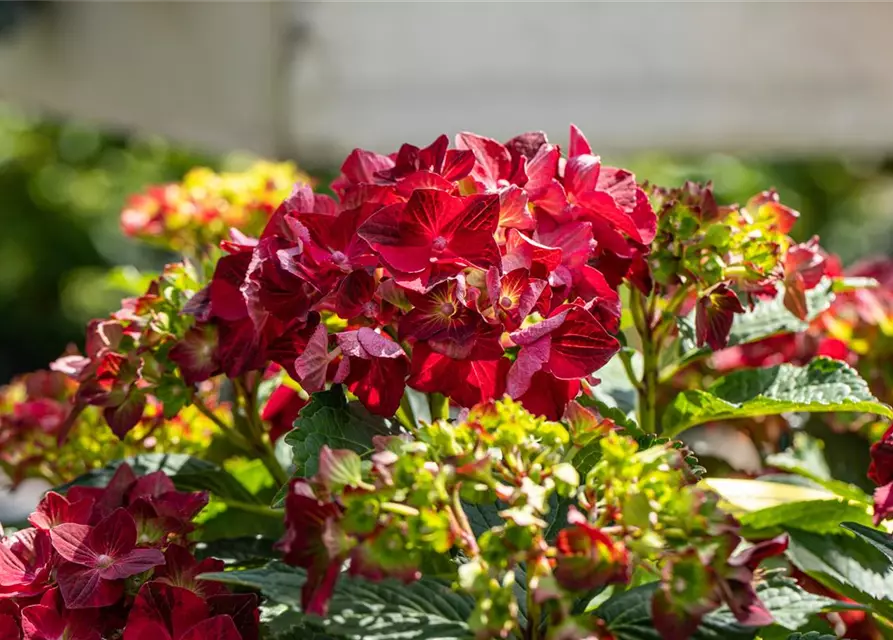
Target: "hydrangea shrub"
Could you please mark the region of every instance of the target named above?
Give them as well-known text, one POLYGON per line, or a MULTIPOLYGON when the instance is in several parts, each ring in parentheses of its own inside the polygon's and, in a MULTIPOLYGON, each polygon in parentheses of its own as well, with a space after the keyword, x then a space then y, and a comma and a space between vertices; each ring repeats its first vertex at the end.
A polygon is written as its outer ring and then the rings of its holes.
POLYGON ((289 165, 260 164, 241 175, 195 170, 182 182, 135 196, 121 217, 125 232, 184 254, 108 317, 89 323, 84 348, 3 389, 0 462, 12 478, 42 476, 64 486, 47 494, 29 521, 12 527, 0 545, 0 628, 9 638, 218 638, 594 640, 827 637, 875 638, 893 618, 893 606, 876 581, 891 571, 889 538, 877 526, 893 511, 890 431, 880 437, 893 413, 875 342, 890 333, 890 284, 881 263, 846 270, 814 240, 798 244, 789 235, 799 215, 770 189, 737 206, 716 202, 709 184, 660 188, 601 162, 582 133, 572 126, 566 151, 534 131, 503 143, 468 132, 384 155, 359 149, 349 154, 327 196, 289 165), (729 424, 755 434, 769 422, 796 433, 799 419, 814 414, 835 429, 862 430, 874 439, 870 476, 880 487, 873 497, 825 472, 801 437, 790 451, 773 451, 765 438, 767 477, 712 477, 683 441, 695 426, 729 424))

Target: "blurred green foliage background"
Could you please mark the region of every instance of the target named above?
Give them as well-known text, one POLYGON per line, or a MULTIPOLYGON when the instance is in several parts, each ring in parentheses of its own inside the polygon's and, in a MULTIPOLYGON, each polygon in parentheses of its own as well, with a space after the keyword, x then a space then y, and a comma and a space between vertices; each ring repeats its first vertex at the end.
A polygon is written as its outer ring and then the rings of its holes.
MULTIPOLYGON (((123 237, 118 226, 118 215, 128 196, 153 183, 178 180, 194 165, 233 169, 250 161, 246 155, 214 157, 178 147, 163 140, 102 131, 80 123, 54 121, 29 115, 0 104, 0 351, 0 385, 16 374, 45 366, 71 343, 81 344, 85 322, 117 308, 121 293, 105 274, 115 264, 144 270, 160 267, 168 257, 123 237)), ((738 158, 727 155, 681 157, 656 154, 626 158, 606 157, 607 162, 634 170, 641 179, 672 186, 687 180, 713 180, 720 202, 743 202, 752 194, 769 187, 777 188, 785 202, 803 213, 794 235, 803 240, 820 233, 824 245, 848 263, 870 254, 893 253, 893 162, 831 158, 777 159, 738 158)), ((315 172, 326 185, 337 167, 315 172)), ((125 267, 116 273, 119 280, 135 272, 125 267)))

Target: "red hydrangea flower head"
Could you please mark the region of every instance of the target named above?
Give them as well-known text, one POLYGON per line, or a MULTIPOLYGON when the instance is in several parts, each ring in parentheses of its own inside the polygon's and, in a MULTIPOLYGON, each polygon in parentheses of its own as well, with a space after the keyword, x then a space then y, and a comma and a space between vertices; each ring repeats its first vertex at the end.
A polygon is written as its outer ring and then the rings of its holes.
MULTIPOLYGON (((332 185, 337 201, 314 195, 308 186, 297 190, 280 206, 257 242, 245 238, 228 246, 208 288, 195 296, 196 330, 185 338, 174 355, 196 380, 218 368, 231 377, 278 363, 309 393, 343 382, 371 412, 390 416, 398 407, 404 384, 429 393, 441 393, 463 408, 492 399, 507 391, 526 405, 559 417, 580 386, 620 348, 611 334, 619 330, 620 302, 616 287, 627 274, 648 272, 644 260, 656 230, 656 217, 631 173, 603 165, 581 133, 573 127, 568 158, 540 132, 525 133, 504 143, 470 133, 458 134, 454 150, 443 135, 425 148, 406 144, 390 156, 357 149, 344 162, 341 175, 332 185), (610 265, 611 274, 601 273, 601 264, 610 265), (533 376, 544 383, 532 387, 533 376)), ((287 393, 283 391, 268 413, 277 419, 287 393)))

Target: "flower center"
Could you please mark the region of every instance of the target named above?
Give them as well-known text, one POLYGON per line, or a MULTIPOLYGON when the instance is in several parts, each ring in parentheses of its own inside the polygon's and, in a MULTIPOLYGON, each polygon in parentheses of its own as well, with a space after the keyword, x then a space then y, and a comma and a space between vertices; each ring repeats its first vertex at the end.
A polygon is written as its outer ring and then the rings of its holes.
POLYGON ((440 305, 440 313, 447 317, 452 317, 456 311, 455 306, 450 302, 445 302, 440 305))
POLYGON ((107 568, 113 564, 114 560, 111 556, 104 554, 100 554, 97 558, 96 562, 99 568, 103 569, 107 568))
POLYGON ((345 263, 348 257, 342 252, 337 250, 331 253, 331 258, 332 262, 338 265, 341 265, 345 263))
POLYGON ((432 250, 437 253, 441 253, 446 249, 448 242, 446 238, 442 236, 437 236, 432 243, 432 250))
POLYGON ((511 297, 505 295, 500 298, 499 304, 502 308, 507 309, 511 308, 513 305, 513 301, 511 297))

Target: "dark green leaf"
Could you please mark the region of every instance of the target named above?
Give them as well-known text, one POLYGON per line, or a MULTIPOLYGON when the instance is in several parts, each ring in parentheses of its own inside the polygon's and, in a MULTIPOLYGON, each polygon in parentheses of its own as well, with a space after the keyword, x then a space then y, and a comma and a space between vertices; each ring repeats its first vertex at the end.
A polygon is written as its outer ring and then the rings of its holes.
POLYGON ((794 633, 788 636, 786 640, 838 640, 838 636, 829 634, 825 634, 815 631, 811 631, 806 633, 794 633))
POLYGON ((843 522, 842 526, 851 531, 874 546, 885 554, 889 558, 893 561, 893 536, 883 531, 861 524, 854 522, 843 522))
MULTIPOLYGON (((661 636, 654 627, 651 616, 651 601, 658 584, 654 582, 622 592, 613 596, 595 610, 594 614, 606 622, 608 629, 617 640, 661 640, 661 636)), ((756 629, 742 626, 718 612, 713 612, 706 617, 691 640, 751 640, 755 635, 756 629)))
MULTIPOLYGON (((775 576, 758 586, 757 591, 760 599, 772 615, 777 625, 793 631, 803 628, 818 614, 833 611, 864 609, 864 607, 843 602, 827 597, 807 592, 789 578, 775 576)), ((731 623, 735 619, 728 607, 722 607, 715 615, 724 617, 731 623)))
POLYGON ((225 583, 230 585, 259 591, 273 601, 291 606, 300 601, 300 595, 301 589, 306 581, 306 573, 303 569, 292 567, 278 561, 273 561, 262 567, 252 569, 203 574, 200 578, 225 583))
POLYGON ((688 428, 701 423, 739 418, 795 412, 841 412, 845 411, 874 413, 893 418, 893 409, 877 400, 872 394, 867 384, 856 371, 843 362, 826 358, 818 358, 803 367, 787 364, 761 369, 738 371, 718 380, 706 390, 691 390, 678 394, 663 417, 663 435, 673 437, 688 428))
POLYGON ((75 485, 101 487, 107 484, 119 466, 127 462, 138 476, 160 471, 171 477, 178 489, 184 491, 207 491, 213 495, 225 500, 259 505, 263 504, 229 473, 212 463, 183 454, 140 454, 123 460, 113 461, 102 468, 83 475, 71 482, 55 489, 63 493, 75 485))
POLYGON ((888 618, 893 618, 893 604, 888 597, 893 592, 893 566, 886 555, 866 541, 847 534, 833 535, 823 535, 791 529, 788 555, 794 565, 830 589, 859 603, 867 605, 888 618))
MULTIPOLYGON (((772 300, 759 302, 750 310, 743 314, 735 315, 727 346, 734 346, 757 341, 778 334, 803 332, 808 327, 809 321, 828 308, 834 299, 831 280, 826 278, 806 294, 808 313, 807 321, 800 320, 784 307, 784 290, 780 290, 777 296, 772 300)), ((681 356, 678 366, 682 366, 702 357, 709 355, 712 351, 707 347, 698 347, 695 338, 695 313, 676 319, 679 331, 681 356)))
MULTIPOLYGON (((773 577, 757 586, 757 592, 760 599, 776 620, 777 624, 793 631, 804 626, 817 614, 834 610, 862 608, 829 598, 809 593, 801 588, 791 579, 780 577, 773 577)), ((651 600, 658 583, 650 583, 621 593, 612 597, 595 610, 595 614, 605 620, 609 629, 618 640, 660 640, 660 635, 653 627, 651 616, 651 600)), ((723 607, 707 615, 695 634, 692 640, 743 640, 753 638, 758 630, 740 625, 727 606, 723 607)))
MULTIPOLYGON (((407 585, 391 580, 375 583, 342 575, 337 582, 326 619, 306 618, 313 628, 318 628, 326 634, 339 637, 385 640, 468 640, 471 636, 466 623, 474 606, 473 601, 452 591, 447 584, 425 578, 407 585)), ((303 570, 290 567, 279 562, 274 562, 260 569, 206 574, 204 578, 261 591, 269 598, 297 609, 305 574, 303 570)))
POLYGON ((201 542, 196 546, 195 555, 200 559, 211 557, 222 560, 228 564, 239 564, 261 560, 265 562, 279 557, 281 555, 272 548, 276 540, 255 536, 248 537, 228 538, 207 542, 201 542))
POLYGON ((579 403, 588 408, 595 409, 601 417, 610 419, 627 433, 634 436, 641 435, 642 432, 635 420, 622 410, 614 406, 610 406, 604 402, 596 398, 585 395, 581 395, 578 399, 579 403))
POLYGON ((267 602, 260 606, 260 620, 263 631, 262 637, 266 640, 349 640, 343 636, 336 636, 326 633, 318 628, 300 612, 287 605, 267 602))
MULTIPOLYGON (((340 386, 336 385, 330 390, 313 394, 311 402, 302 410, 295 424, 295 429, 285 436, 285 442, 292 447, 296 477, 309 477, 317 472, 320 449, 326 445, 333 449, 350 449, 361 455, 367 454, 373 447, 372 440, 375 435, 393 435, 400 432, 390 422, 371 414, 358 402, 347 403, 340 386)), ((274 507, 283 504, 286 487, 282 487, 274 500, 274 507)))

